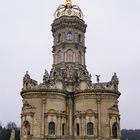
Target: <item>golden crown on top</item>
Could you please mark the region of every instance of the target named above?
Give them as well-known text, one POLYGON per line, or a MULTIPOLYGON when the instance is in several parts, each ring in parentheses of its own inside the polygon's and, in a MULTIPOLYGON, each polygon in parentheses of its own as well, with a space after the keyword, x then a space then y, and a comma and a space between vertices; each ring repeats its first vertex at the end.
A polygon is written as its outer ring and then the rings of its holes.
POLYGON ((79 19, 83 19, 83 14, 79 6, 75 5, 72 5, 72 4, 71 0, 66 0, 65 6, 64 4, 59 5, 57 9, 54 14, 54 18, 57 19, 63 16, 75 16, 81 18, 79 19))

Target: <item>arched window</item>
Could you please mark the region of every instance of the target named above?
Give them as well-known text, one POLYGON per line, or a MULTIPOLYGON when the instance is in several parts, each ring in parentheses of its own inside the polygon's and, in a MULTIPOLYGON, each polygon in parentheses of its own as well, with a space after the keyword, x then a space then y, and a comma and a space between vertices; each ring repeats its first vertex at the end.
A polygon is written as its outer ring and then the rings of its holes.
POLYGON ((65 134, 65 124, 63 122, 62 127, 62 136, 66 135, 65 134))
POLYGON ((78 42, 81 42, 81 34, 79 34, 78 37, 78 42))
POLYGON ((68 56, 66 57, 67 59, 66 58, 67 62, 73 62, 73 54, 72 50, 68 50, 66 54, 68 56))
POLYGON ((117 138, 118 137, 117 130, 117 124, 115 122, 112 126, 112 136, 113 138, 117 138))
POLYGON ((87 123, 87 135, 93 135, 93 124, 94 123, 91 122, 87 123))
POLYGON ((68 32, 67 35, 67 40, 70 40, 68 41, 72 40, 72 32, 68 32))
POLYGON ((82 61, 82 54, 79 50, 78 55, 78 61, 80 65, 82 61))
POLYGON ((62 41, 61 40, 61 34, 59 32, 58 37, 58 42, 62 41))
POLYGON ((57 59, 58 63, 61 63, 63 60, 63 53, 60 51, 58 51, 57 59))
POLYGON ((30 130, 31 132, 30 128, 31 130, 30 123, 27 121, 26 120, 23 124, 23 131, 25 132, 23 132, 25 136, 29 136, 30 134, 30 130))
POLYGON ((76 133, 78 137, 80 134, 80 128, 78 122, 76 125, 76 133))
POLYGON ((55 123, 54 122, 50 122, 49 125, 49 135, 55 135, 55 123))

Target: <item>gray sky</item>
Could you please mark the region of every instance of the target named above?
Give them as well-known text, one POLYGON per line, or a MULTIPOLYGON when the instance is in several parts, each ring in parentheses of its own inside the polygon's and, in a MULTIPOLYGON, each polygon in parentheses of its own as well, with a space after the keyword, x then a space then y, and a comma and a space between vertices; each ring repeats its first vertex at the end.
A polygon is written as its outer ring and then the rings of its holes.
MULTIPOLYGON (((86 57, 87 67, 92 76, 93 82, 95 82, 95 74, 101 74, 101 81, 105 82, 109 82, 114 72, 116 72, 119 78, 120 82, 119 88, 122 94, 119 100, 121 119, 121 127, 129 129, 132 128, 140 128, 139 118, 140 120, 140 95, 139 91, 140 83, 140 35, 140 0, 73 0, 73 4, 78 4, 81 8, 85 16, 85 20, 88 25, 86 36, 86 44, 87 50, 86 57)), ((0 0, 0 120, 5 126, 9 121, 13 121, 20 125, 20 115, 22 102, 22 98, 20 97, 20 93, 22 86, 22 79, 27 69, 32 78, 41 82, 44 71, 46 68, 50 71, 52 64, 52 45, 53 45, 51 29, 51 24, 53 21, 53 14, 59 4, 63 4, 66 0, 0 0)))

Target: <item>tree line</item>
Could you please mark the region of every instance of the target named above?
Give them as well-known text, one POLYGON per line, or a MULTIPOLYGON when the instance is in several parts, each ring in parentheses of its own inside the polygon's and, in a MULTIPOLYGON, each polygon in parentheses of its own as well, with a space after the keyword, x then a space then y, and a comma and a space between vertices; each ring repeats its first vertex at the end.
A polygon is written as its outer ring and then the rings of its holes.
MULTIPOLYGON (((12 122, 9 122, 6 126, 2 126, 2 123, 0 123, 0 140, 10 140, 11 132, 13 128, 15 131, 15 140, 20 140, 20 128, 17 127, 16 123, 12 122)), ((140 129, 138 130, 130 130, 124 129, 122 130, 121 131, 121 140, 140 140, 140 129)))
POLYGON ((15 140, 20 140, 20 128, 18 128, 16 124, 14 122, 10 122, 5 126, 3 126, 1 122, 0 125, 0 140, 10 140, 11 132, 13 128, 15 131, 15 140))
POLYGON ((124 129, 122 130, 121 131, 121 140, 140 140, 140 129, 138 130, 130 130, 124 129))

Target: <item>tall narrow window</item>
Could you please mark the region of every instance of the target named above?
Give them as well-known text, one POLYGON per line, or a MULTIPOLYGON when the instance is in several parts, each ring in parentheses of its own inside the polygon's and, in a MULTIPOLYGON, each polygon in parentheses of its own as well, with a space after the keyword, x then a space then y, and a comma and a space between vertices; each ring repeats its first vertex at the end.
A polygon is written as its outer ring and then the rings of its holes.
POLYGON ((81 34, 79 34, 78 37, 78 42, 81 42, 81 34))
POLYGON ((61 34, 59 32, 58 37, 58 42, 62 41, 61 40, 61 34))
POLYGON ((55 123, 54 122, 50 122, 49 125, 49 135, 55 135, 55 123))
POLYGON ((91 122, 87 123, 87 135, 93 135, 93 124, 94 123, 91 122))
POLYGON ((72 50, 68 50, 66 54, 67 56, 67 60, 66 58, 67 62, 73 62, 73 54, 72 50))
POLYGON ((82 61, 82 54, 79 50, 78 57, 78 61, 80 65, 82 61))
POLYGON ((63 53, 60 51, 58 51, 57 58, 58 63, 61 63, 63 60, 63 53))
POLYGON ((72 40, 72 32, 68 32, 67 35, 67 40, 70 40, 68 41, 72 40))
POLYGON ((76 125, 76 131, 78 137, 80 134, 80 128, 78 122, 76 125))
POLYGON ((65 134, 65 124, 63 122, 62 127, 62 136, 66 135, 65 134))
POLYGON ((118 137, 117 134, 117 124, 115 122, 112 126, 112 136, 113 138, 117 138, 118 137))

